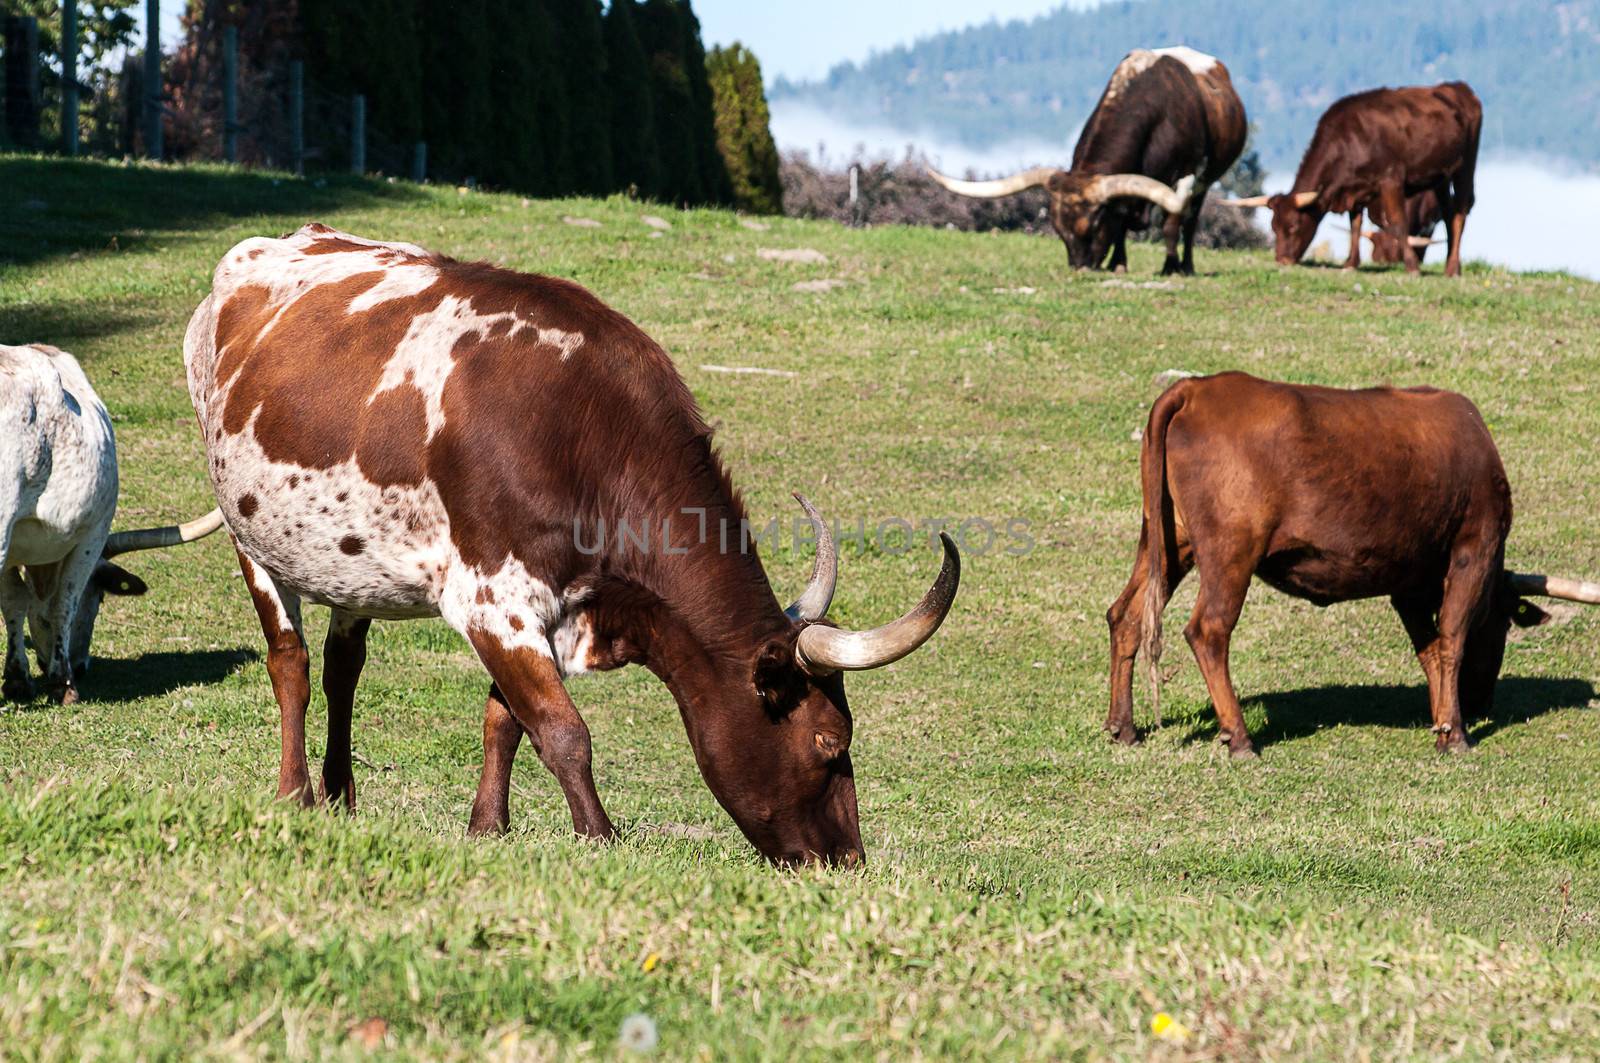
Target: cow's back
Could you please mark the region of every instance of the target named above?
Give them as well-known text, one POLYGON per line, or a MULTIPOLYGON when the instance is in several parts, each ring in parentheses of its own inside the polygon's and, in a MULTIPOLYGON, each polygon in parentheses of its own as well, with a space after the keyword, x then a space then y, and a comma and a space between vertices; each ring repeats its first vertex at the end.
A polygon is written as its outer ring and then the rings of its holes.
POLYGON ((0 520, 11 530, 9 548, 1 562, 8 565, 41 565, 60 561, 78 544, 105 537, 115 508, 118 486, 114 436, 108 412, 72 355, 45 345, 10 347, 0 345, 0 520))
MULTIPOLYGON (((301 596, 376 616, 406 617, 436 613, 453 572, 470 571, 481 588, 502 577, 508 585, 554 587, 572 566, 572 505, 598 482, 606 462, 626 459, 639 427, 659 404, 693 406, 664 353, 632 325, 576 284, 445 259, 409 245, 369 242, 316 225, 281 240, 248 240, 229 252, 217 269, 212 294, 196 313, 185 341, 191 392, 204 431, 218 503, 245 552, 301 596)), ((680 418, 690 435, 704 425, 680 418)))
POLYGON ((1208 155, 1207 113, 1190 66, 1216 61, 1189 49, 1141 50, 1132 51, 1119 63, 1088 120, 1074 150, 1072 172, 1088 174, 1137 173, 1170 182, 1195 172, 1208 155))
POLYGON ((1381 588, 1432 570, 1465 520, 1479 520, 1503 537, 1510 524, 1510 492, 1496 448, 1477 409, 1462 395, 1430 388, 1345 390, 1274 383, 1237 372, 1179 382, 1183 406, 1172 418, 1167 436, 1168 473, 1176 508, 1204 525, 1268 534, 1268 554, 1298 560, 1303 552, 1381 588))

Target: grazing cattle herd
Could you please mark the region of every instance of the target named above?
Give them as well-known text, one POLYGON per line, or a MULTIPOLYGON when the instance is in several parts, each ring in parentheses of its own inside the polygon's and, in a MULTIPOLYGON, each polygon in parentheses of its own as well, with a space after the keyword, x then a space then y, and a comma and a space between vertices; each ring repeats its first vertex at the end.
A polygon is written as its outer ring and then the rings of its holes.
MULTIPOLYGON (((576 833, 604 839, 614 831, 594 786, 589 730, 562 685, 566 676, 642 663, 672 691, 705 783, 751 843, 774 863, 858 864, 862 857, 843 671, 882 667, 915 651, 938 631, 957 597, 961 558, 945 534, 941 570, 918 605, 878 629, 851 632, 827 620, 839 562, 829 522, 799 493, 818 545, 809 587, 783 609, 748 536, 744 510, 696 403, 665 352, 638 327, 580 286, 351 235, 314 223, 279 239, 248 239, 225 254, 189 324, 182 352, 218 509, 180 526, 111 533, 118 481, 111 418, 72 356, 46 345, 0 347, 0 600, 8 635, 3 692, 8 701, 32 697, 26 630, 53 699, 75 702, 102 594, 144 594, 145 584, 110 559, 130 550, 175 546, 226 527, 268 644, 266 667, 280 715, 279 797, 355 806, 351 718, 371 621, 440 616, 471 645, 488 674, 481 775, 468 826, 474 835, 506 829, 512 763, 524 733, 565 794, 576 833), (328 741, 316 788, 304 751, 310 663, 300 616, 304 601, 331 608, 321 681, 328 701, 328 741)), ((1231 754, 1254 756, 1229 669, 1229 643, 1252 577, 1318 605, 1386 595, 1399 615, 1426 677, 1437 749, 1465 750, 1467 720, 1489 709, 1510 625, 1546 619, 1526 594, 1600 604, 1600 585, 1507 571, 1512 492, 1487 425, 1467 397, 1433 388, 1334 390, 1226 374, 1178 381, 1155 401, 1141 443, 1142 526, 1131 579, 1110 608, 1110 736, 1132 744, 1135 659, 1143 653, 1157 697, 1162 610, 1186 573, 1198 569, 1202 584, 1186 632, 1231 754)), ((1199 207, 1244 149, 1247 117, 1222 62, 1186 47, 1132 51, 1115 70, 1065 170, 1037 169, 992 182, 934 178, 960 196, 1001 196, 1042 185, 1072 267, 1125 269, 1127 233, 1161 208, 1166 273, 1191 273, 1199 207)), ((1229 202, 1270 208, 1279 264, 1298 262, 1325 214, 1349 214, 1352 268, 1359 264, 1363 214, 1375 223, 1373 257, 1417 271, 1437 222, 1446 225, 1447 275, 1458 276, 1483 114, 1474 92, 1460 82, 1351 95, 1328 108, 1288 193, 1229 202)))

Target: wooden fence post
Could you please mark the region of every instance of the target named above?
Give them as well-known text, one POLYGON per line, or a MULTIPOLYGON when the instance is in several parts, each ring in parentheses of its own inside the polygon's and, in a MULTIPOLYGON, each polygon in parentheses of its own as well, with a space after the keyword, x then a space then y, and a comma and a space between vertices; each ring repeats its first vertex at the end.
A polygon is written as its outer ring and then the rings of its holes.
POLYGON ((414 144, 412 174, 413 181, 419 184, 426 182, 427 164, 427 145, 425 141, 419 141, 414 144))
POLYGON ((146 94, 144 111, 147 158, 159 161, 163 156, 163 99, 161 77, 160 14, 160 0, 146 0, 146 34, 144 86, 146 94))
POLYGON ((237 26, 227 25, 223 31, 223 158, 227 163, 237 162, 237 136, 239 128, 237 120, 238 41, 237 26))
POLYGON ((70 157, 76 157, 79 151, 77 58, 78 50, 76 0, 64 0, 62 7, 61 36, 62 90, 61 115, 63 150, 70 157))
POLYGON ((40 101, 38 58, 38 27, 34 17, 9 16, 4 19, 5 65, 5 126, 9 138, 20 147, 31 149, 38 147, 40 101))
POLYGON ((291 168, 296 175, 304 175, 304 117, 303 62, 296 60, 289 63, 290 148, 291 168))
POLYGON ((360 93, 352 95, 351 130, 351 172, 358 175, 364 174, 366 170, 366 97, 360 93))

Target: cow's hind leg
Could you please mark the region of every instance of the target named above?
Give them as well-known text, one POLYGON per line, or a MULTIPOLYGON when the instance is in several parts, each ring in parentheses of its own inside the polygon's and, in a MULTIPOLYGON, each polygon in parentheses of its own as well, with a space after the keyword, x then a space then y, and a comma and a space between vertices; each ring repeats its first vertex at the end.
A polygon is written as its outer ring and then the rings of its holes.
POLYGON ((245 577, 268 645, 267 668, 280 713, 280 762, 278 796, 297 800, 308 806, 314 802, 305 750, 305 718, 310 695, 308 651, 303 638, 299 597, 277 584, 267 571, 254 563, 236 547, 242 571, 245 577))
POLYGON ((1446 577, 1437 622, 1438 630, 1436 676, 1430 677, 1430 701, 1437 749, 1441 752, 1465 752, 1469 747, 1462 709, 1461 682, 1466 654, 1473 629, 1488 621, 1485 606, 1499 568, 1499 557, 1495 549, 1482 547, 1469 539, 1455 543, 1452 552, 1452 565, 1446 577))
MULTIPOLYGON (((7 645, 2 678, 0 678, 0 696, 9 701, 21 703, 31 700, 34 693, 25 646, 25 624, 31 595, 17 568, 0 569, 0 612, 6 629, 7 645)), ((6 544, 0 540, 0 557, 6 544)))
MULTIPOLYGON (((567 694, 553 659, 530 646, 506 646, 497 637, 471 627, 465 634, 484 663, 512 716, 527 731, 539 756, 561 786, 568 803, 575 833, 601 839, 613 837, 615 831, 601 804, 593 783, 591 738, 587 727, 567 694)), ((510 757, 504 748, 505 728, 497 721, 493 743, 486 745, 486 776, 490 774, 489 757, 506 754, 503 768, 497 763, 494 769, 497 778, 509 773, 510 757)), ((475 802, 474 823, 478 822, 480 808, 475 802)), ((480 800, 485 795, 480 781, 480 800)), ((499 812, 491 807, 486 812, 499 812)))
POLYGON ((1364 211, 1359 208, 1350 212, 1350 243, 1343 269, 1348 270, 1355 270, 1359 268, 1361 260, 1361 245, 1364 211))
POLYGON ((355 808, 351 729, 355 691, 367 657, 366 637, 372 621, 335 608, 331 615, 324 646, 322 684, 328 707, 327 740, 321 779, 321 799, 326 803, 340 798, 348 811, 355 808))
POLYGON ((74 649, 70 644, 77 612, 98 560, 103 540, 80 544, 71 555, 57 564, 49 592, 42 594, 35 588, 37 611, 34 615, 42 620, 43 632, 35 632, 35 641, 47 647, 46 659, 40 661, 50 699, 64 705, 74 704, 80 699, 71 664, 74 649))
MULTIPOLYGON (((1143 637, 1143 614, 1149 565, 1146 530, 1142 529, 1133 572, 1123 591, 1108 609, 1106 617, 1110 632, 1111 655, 1110 674, 1111 699, 1105 730, 1116 742, 1133 745, 1138 739, 1133 712, 1133 681, 1136 659, 1143 637)), ((1192 555, 1185 543, 1179 543, 1176 565, 1169 562, 1164 571, 1166 586, 1165 599, 1169 599, 1192 565, 1192 555)))
POLYGON ((1163 276, 1184 272, 1183 263, 1178 254, 1179 241, 1185 227, 1184 212, 1173 214, 1167 214, 1164 219, 1162 229, 1166 250, 1166 257, 1161 272, 1163 276))
POLYGON ((1195 271, 1194 262, 1194 244, 1203 207, 1210 185, 1197 182, 1183 216, 1183 227, 1182 231, 1183 249, 1181 272, 1185 275, 1193 275, 1195 271))
POLYGON ((474 836, 502 833, 509 828, 509 790, 513 763, 523 732, 522 726, 516 719, 497 685, 491 684, 485 707, 483 726, 484 761, 467 833, 474 836))
POLYGON ((1201 586, 1192 616, 1185 629, 1185 635, 1202 673, 1219 722, 1219 741, 1227 745, 1232 756, 1245 759, 1256 755, 1231 678, 1229 663, 1231 635, 1241 612, 1258 556, 1246 536, 1221 535, 1219 541, 1235 541, 1242 545, 1233 554, 1220 557, 1198 557, 1197 562, 1201 572, 1201 586))

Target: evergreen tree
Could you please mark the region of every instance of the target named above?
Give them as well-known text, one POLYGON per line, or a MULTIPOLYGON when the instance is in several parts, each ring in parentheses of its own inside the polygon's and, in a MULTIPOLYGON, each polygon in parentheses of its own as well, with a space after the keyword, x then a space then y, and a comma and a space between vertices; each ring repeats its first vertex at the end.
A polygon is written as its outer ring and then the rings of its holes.
POLYGON ((755 213, 777 214, 782 212, 782 190, 778 152, 770 131, 769 114, 760 66, 756 57, 739 43, 712 50, 706 64, 710 88, 714 96, 716 144, 725 173, 731 180, 732 202, 741 209, 755 213))
MULTIPOLYGON (((424 136, 422 80, 417 73, 430 58, 419 21, 424 15, 417 0, 298 0, 300 19, 300 52, 305 61, 305 76, 308 87, 309 139, 321 140, 341 159, 346 144, 344 99, 358 93, 365 96, 369 140, 380 137, 403 147, 424 136), (314 128, 319 121, 329 123, 328 128, 314 128)), ((265 10, 285 5, 261 4, 248 6, 265 10)))
POLYGON ((656 198, 678 205, 704 202, 706 197, 700 175, 694 129, 694 103, 689 76, 680 6, 675 0, 646 0, 637 8, 640 39, 647 58, 654 108, 655 130, 661 165, 656 198))
POLYGON ((422 111, 425 138, 429 144, 430 164, 455 179, 481 175, 484 150, 491 145, 490 115, 495 102, 490 75, 491 54, 486 31, 488 6, 501 0, 421 0, 423 63, 411 72, 416 77, 425 69, 432 87, 424 96, 422 111))
POLYGON ((559 66, 565 103, 567 152, 572 191, 602 196, 617 189, 613 171, 606 46, 599 0, 542 0, 552 23, 553 45, 559 66))
POLYGON ((710 84, 707 57, 701 37, 701 27, 689 0, 681 0, 679 7, 685 51, 685 67, 688 75, 692 101, 692 129, 696 150, 696 161, 706 202, 730 206, 734 201, 730 175, 718 147, 714 95, 710 84))
POLYGON ((657 144, 652 88, 647 59, 635 23, 637 6, 633 0, 612 0, 604 18, 604 28, 610 89, 610 135, 615 180, 622 189, 633 185, 643 195, 654 195, 661 183, 661 166, 657 144))

